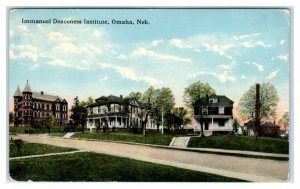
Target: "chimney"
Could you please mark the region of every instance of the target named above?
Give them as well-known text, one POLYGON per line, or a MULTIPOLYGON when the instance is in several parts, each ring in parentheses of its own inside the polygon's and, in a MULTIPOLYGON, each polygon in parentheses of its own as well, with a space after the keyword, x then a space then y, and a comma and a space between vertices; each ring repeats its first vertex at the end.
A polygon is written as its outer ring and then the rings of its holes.
POLYGON ((41 95, 44 95, 44 93, 45 92, 41 91, 41 95))
POLYGON ((123 95, 120 95, 121 100, 123 97, 123 95))

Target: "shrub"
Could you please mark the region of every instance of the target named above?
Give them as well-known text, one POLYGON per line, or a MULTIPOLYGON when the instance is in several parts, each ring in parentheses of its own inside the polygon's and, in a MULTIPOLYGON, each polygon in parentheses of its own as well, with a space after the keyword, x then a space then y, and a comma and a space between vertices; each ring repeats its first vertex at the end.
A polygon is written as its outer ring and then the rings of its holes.
POLYGON ((21 149, 23 146, 24 142, 20 139, 17 139, 13 140, 13 142, 16 148, 18 155, 20 153, 21 149))

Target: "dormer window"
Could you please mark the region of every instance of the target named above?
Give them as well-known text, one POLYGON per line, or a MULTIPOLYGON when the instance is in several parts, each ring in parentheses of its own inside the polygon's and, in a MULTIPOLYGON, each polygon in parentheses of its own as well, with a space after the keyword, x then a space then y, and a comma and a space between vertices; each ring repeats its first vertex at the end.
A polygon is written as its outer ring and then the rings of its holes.
POLYGON ((218 103, 218 99, 216 98, 210 98, 209 101, 209 103, 218 103))

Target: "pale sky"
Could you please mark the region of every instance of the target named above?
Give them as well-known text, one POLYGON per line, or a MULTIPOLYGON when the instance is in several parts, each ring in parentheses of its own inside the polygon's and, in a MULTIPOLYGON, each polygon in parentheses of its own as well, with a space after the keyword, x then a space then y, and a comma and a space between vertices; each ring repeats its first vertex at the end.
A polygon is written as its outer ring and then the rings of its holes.
POLYGON ((81 100, 91 96, 95 98, 109 94, 126 96, 133 91, 144 91, 151 85, 158 88, 165 87, 170 87, 174 94, 177 106, 183 106, 182 97, 184 88, 197 81, 208 82, 216 91, 220 95, 225 95, 234 101, 236 106, 239 100, 252 84, 269 81, 276 87, 280 99, 278 112, 288 111, 289 105, 289 74, 290 18, 288 10, 277 9, 133 9, 20 9, 11 11, 9 22, 9 97, 12 104, 13 94, 19 84, 22 91, 28 78, 33 91, 43 91, 65 97, 71 106, 73 97, 78 96, 81 100), (120 20, 130 20, 145 19, 151 24, 143 25, 92 25, 80 24, 76 25, 64 24, 21 24, 21 18, 28 19, 77 19, 120 20))

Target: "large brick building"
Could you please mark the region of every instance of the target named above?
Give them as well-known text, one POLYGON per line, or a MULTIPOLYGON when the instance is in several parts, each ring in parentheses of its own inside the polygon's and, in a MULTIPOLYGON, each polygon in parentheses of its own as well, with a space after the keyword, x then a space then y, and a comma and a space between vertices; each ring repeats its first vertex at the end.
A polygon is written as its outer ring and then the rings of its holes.
POLYGON ((32 92, 30 85, 27 80, 26 85, 24 89, 21 94, 19 86, 14 94, 14 125, 22 125, 41 126, 43 117, 53 115, 56 119, 56 125, 67 124, 68 120, 68 104, 66 100, 54 95, 45 94, 43 91, 39 92, 32 92))

